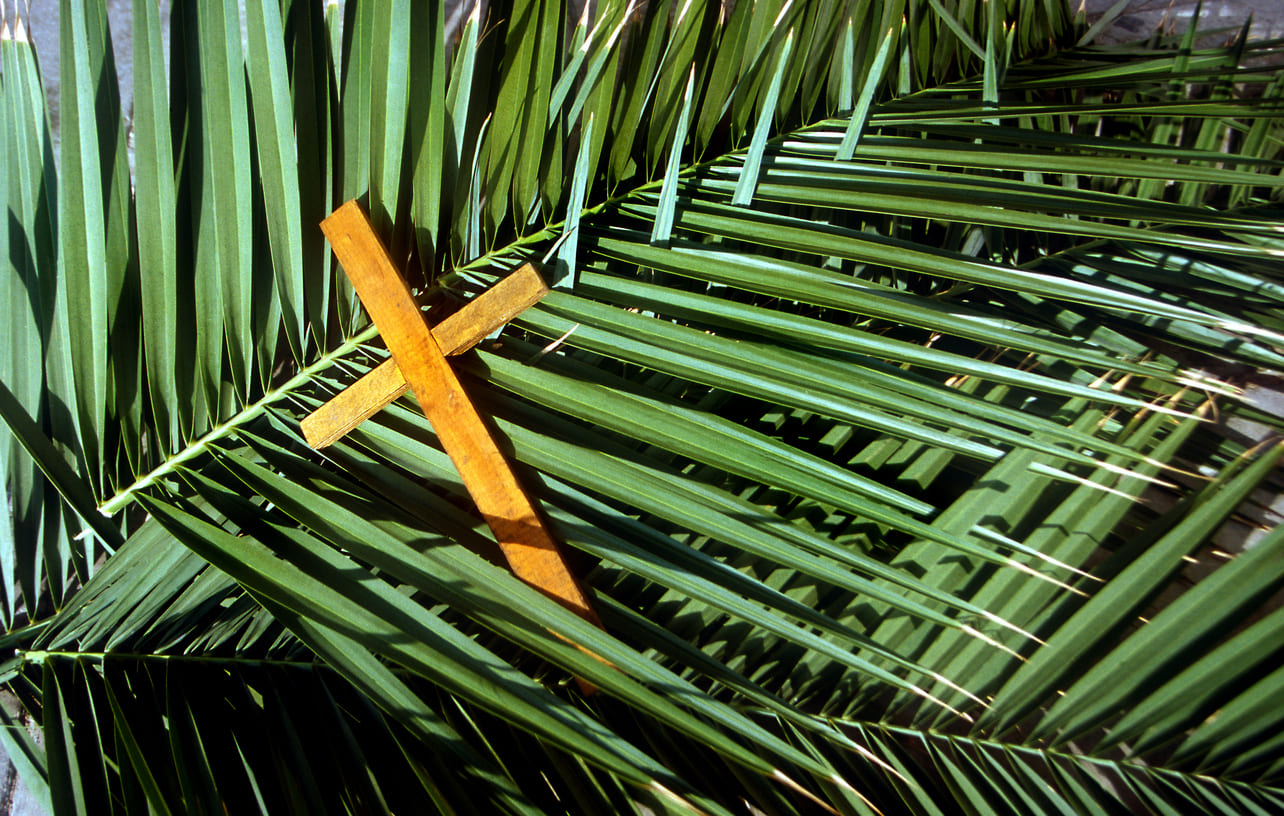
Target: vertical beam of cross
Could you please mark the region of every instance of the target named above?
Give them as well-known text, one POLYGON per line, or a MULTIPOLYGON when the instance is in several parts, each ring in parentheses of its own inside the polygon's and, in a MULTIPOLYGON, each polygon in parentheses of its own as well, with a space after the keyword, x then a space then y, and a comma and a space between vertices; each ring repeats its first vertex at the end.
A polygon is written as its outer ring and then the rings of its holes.
POLYGON ((388 348, 399 374, 408 384, 496 539, 515 575, 599 627, 600 622, 580 584, 572 574, 537 508, 523 489, 480 414, 448 362, 434 332, 429 329, 409 289, 358 203, 350 200, 322 222, 322 229, 388 348))

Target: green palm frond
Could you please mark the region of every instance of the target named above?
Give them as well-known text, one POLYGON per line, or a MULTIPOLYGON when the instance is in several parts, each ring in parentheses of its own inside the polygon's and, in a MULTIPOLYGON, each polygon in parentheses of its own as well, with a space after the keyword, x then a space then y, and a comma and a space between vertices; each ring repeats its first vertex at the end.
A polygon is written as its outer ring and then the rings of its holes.
POLYGON ((122 118, 104 4, 63 3, 61 151, 56 161, 26 21, 6 28, 0 91, 9 228, 0 232, 12 339, 0 359, 0 471, 9 499, 0 529, 6 686, 43 730, 43 749, 12 716, 0 738, 56 812, 743 812, 1273 812, 1284 798, 1279 716, 1282 535, 1277 526, 1231 555, 1215 542, 1227 523, 1262 524, 1284 447, 1217 430, 1227 415, 1280 428, 1241 391, 1244 371, 1284 369, 1280 43, 1201 47, 1195 33, 1114 49, 1069 46, 1083 32, 1059 2, 599 2, 577 20, 559 3, 498 3, 451 29, 443 3, 307 2, 174 5, 166 57, 156 6, 134 2, 134 110, 122 118), (555 291, 455 364, 594 595, 605 628, 594 627, 511 576, 425 417, 404 398, 321 452, 303 443, 299 420, 388 356, 316 226, 336 205, 360 197, 434 322, 523 262, 538 262, 555 291))

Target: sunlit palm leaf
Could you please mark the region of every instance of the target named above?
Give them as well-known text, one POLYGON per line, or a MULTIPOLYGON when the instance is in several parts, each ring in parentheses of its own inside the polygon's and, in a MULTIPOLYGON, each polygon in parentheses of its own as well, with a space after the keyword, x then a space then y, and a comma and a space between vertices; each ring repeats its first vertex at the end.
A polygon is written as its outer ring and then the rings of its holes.
POLYGON ((182 2, 174 9, 169 93, 154 8, 136 13, 133 206, 104 14, 98 6, 64 8, 63 159, 55 174, 31 49, 15 25, 4 38, 5 301, 16 316, 0 401, 7 428, 0 466, 10 500, 0 534, 9 688, 45 728, 45 751, 14 735, 6 740, 61 810, 299 810, 585 811, 811 812, 819 802, 843 812, 1271 810, 1281 802, 1279 612, 1251 616, 1281 585, 1278 530, 1173 601, 1174 573, 1265 485, 1275 487, 1279 447, 1256 449, 1203 428, 1216 411, 1241 412, 1233 366, 1282 364, 1281 252, 1278 44, 1079 51, 1029 59, 1074 36, 1062 4, 923 0, 876 3, 606 3, 578 21, 560 3, 508 3, 469 18, 449 44, 444 5, 346 3, 343 12, 298 1, 247 11, 245 43, 235 8, 182 2), (421 413, 397 403, 320 454, 302 444, 298 420, 386 356, 312 224, 340 202, 359 195, 406 269, 435 319, 520 262, 544 260, 560 289, 456 364, 592 589, 606 629, 592 627, 499 569, 495 545, 421 413))

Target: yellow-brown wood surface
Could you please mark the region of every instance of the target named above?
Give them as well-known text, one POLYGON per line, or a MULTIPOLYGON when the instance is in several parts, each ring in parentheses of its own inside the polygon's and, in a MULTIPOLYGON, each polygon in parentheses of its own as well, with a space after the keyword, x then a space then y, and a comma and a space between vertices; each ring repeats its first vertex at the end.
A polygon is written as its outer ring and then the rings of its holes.
MULTIPOLYGON (((535 267, 528 263, 513 272, 432 329, 432 335, 445 355, 450 356, 467 350, 522 311, 540 300, 549 290, 535 267)), ((329 446, 407 391, 410 387, 394 360, 389 359, 378 366, 302 420, 301 428, 308 444, 317 449, 329 446)))
POLYGON ((494 534, 514 574, 588 620, 601 625, 586 596, 569 569, 538 511, 526 494, 424 320, 407 284, 389 259, 387 252, 359 205, 350 200, 322 222, 322 229, 384 340, 403 377, 407 381, 476 504, 494 534))

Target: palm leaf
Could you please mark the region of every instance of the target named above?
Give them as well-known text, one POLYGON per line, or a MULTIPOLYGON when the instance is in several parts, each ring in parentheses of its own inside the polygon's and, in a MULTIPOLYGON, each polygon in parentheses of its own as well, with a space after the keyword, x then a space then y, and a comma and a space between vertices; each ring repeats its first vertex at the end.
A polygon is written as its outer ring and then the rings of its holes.
POLYGON ((1280 613, 1279 528, 1238 554, 1215 543, 1226 524, 1266 519, 1260 491, 1278 491, 1281 447, 1217 432, 1211 418, 1233 416, 1280 428, 1241 391, 1243 371, 1282 364, 1280 54, 1274 41, 1197 49, 1195 36, 1115 49, 1068 46, 1081 35, 1060 3, 906 0, 890 3, 603 3, 576 21, 561 4, 529 1, 478 9, 455 30, 443 4, 251 4, 246 10, 180 2, 172 15, 169 89, 156 9, 135 4, 135 176, 127 174, 107 15, 95 4, 64 8, 62 159, 53 160, 32 49, 18 23, 5 29, 0 99, 6 154, 5 304, 15 316, 0 391, 7 512, 0 520, 6 686, 44 731, 44 747, 12 733, 5 741, 54 810, 453 812, 845 812, 1271 812, 1284 798, 1278 715, 1280 613), (433 430, 409 400, 392 405, 322 453, 303 444, 299 419, 388 356, 312 224, 348 197, 362 197, 435 322, 521 262, 544 260, 559 289, 455 364, 597 599, 604 630, 588 624, 509 575, 433 430), (1187 563, 1222 564, 1186 580, 1187 563))

